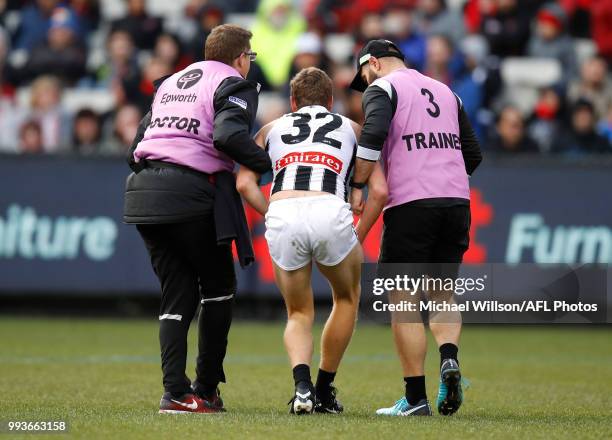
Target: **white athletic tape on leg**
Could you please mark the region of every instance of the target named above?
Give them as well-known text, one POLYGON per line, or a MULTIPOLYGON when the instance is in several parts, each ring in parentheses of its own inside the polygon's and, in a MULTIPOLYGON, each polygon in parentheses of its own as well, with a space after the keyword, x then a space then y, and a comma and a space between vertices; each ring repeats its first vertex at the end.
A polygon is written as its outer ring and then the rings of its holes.
POLYGON ((164 314, 159 316, 159 320, 162 320, 167 319, 181 321, 182 319, 182 315, 172 314, 164 314))
POLYGON ((224 297, 206 298, 201 300, 202 305, 203 304, 207 302, 218 302, 228 300, 232 298, 233 298, 234 294, 230 294, 232 295, 222 296, 224 297))

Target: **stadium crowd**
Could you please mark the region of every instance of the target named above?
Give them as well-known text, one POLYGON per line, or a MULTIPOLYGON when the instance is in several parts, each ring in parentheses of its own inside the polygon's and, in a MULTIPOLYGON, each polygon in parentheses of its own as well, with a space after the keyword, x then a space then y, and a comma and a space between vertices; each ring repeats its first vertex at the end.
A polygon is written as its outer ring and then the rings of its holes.
POLYGON ((362 122, 361 95, 350 91, 348 85, 354 74, 354 53, 369 39, 383 37, 396 41, 404 53, 408 65, 449 85, 461 98, 485 150, 509 154, 525 152, 551 154, 612 153, 612 0, 300 0, 178 0, 169 3, 157 0, 0 0, 0 151, 26 154, 59 153, 122 155, 132 141, 142 115, 148 110, 154 90, 152 81, 202 59, 204 42, 212 27, 225 22, 238 22, 253 30, 252 48, 258 54, 249 76, 263 85, 257 122, 262 125, 288 111, 288 81, 302 67, 317 66, 329 72, 335 84, 335 110, 362 122), (152 11, 170 9, 175 13, 156 14, 152 11))

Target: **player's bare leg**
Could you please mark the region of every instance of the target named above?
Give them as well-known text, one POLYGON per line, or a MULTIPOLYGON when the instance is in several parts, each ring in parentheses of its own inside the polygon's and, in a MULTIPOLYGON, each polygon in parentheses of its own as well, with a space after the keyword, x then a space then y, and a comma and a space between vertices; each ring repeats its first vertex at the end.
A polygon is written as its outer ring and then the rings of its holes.
POLYGON ((291 403, 291 412, 298 414, 304 414, 311 413, 314 409, 315 401, 314 388, 312 384, 310 373, 310 366, 313 350, 312 328, 314 319, 314 307, 311 283, 312 264, 310 263, 304 267, 293 271, 285 271, 273 262, 276 282, 284 299, 288 317, 284 335, 284 342, 292 368, 296 389, 294 398, 291 403))
POLYGON ((393 322, 392 327, 393 335, 396 348, 402 367, 404 377, 424 376, 424 365, 427 347, 427 341, 424 323, 398 322, 393 322))
MULTIPOLYGON (((462 320, 460 312, 456 311, 444 311, 430 315, 430 328, 438 345, 440 353, 440 383, 437 401, 437 407, 440 414, 445 415, 451 415, 457 411, 461 405, 463 400, 463 394, 461 384, 461 374, 458 361, 458 348, 461 331, 462 320)), ((435 295, 436 301, 443 301, 449 303, 454 303, 453 294, 452 290, 447 292, 436 292, 431 295, 435 295)))
MULTIPOLYGON (((427 400, 425 381, 424 367, 427 348, 427 339, 424 325, 419 311, 417 311, 393 312, 391 326, 397 353, 401 363, 405 384, 405 396, 396 402, 394 406, 386 408, 381 408, 376 412, 380 415, 406 416, 413 415, 431 415, 431 409, 427 400)), ((406 295, 395 291, 390 297, 390 302, 395 303, 400 300, 406 300, 406 295)), ((412 296, 414 304, 419 302, 419 295, 412 296)))
POLYGON ((361 247, 358 243, 342 262, 335 266, 325 266, 318 263, 318 268, 327 279, 332 287, 333 301, 333 308, 323 330, 321 342, 321 361, 316 386, 317 401, 317 412, 336 413, 342 412, 343 406, 335 399, 335 389, 332 384, 341 360, 353 334, 359 305, 361 266, 363 255, 361 247))
POLYGON ((361 264, 363 260, 363 253, 360 245, 356 245, 346 258, 339 264, 335 266, 325 266, 318 263, 318 268, 329 282, 332 288, 333 300, 333 308, 323 330, 321 344, 321 357, 320 368, 326 371, 335 372, 338 368, 342 357, 349 343, 353 333, 358 311, 360 291, 361 264))
MULTIPOLYGON (((429 326, 438 346, 449 343, 458 346, 460 338, 462 320, 460 311, 449 311, 451 310, 432 313, 429 318, 429 326)), ((439 303, 455 304, 454 295, 454 291, 434 291, 429 293, 429 299, 434 300, 439 303)))
POLYGON ((314 312, 313 295, 311 285, 311 276, 312 268, 311 264, 294 271, 285 271, 273 263, 275 272, 275 278, 285 302, 288 317, 284 335, 284 342, 289 358, 292 367, 302 364, 310 365, 312 357, 313 349, 312 327, 314 319, 314 312))

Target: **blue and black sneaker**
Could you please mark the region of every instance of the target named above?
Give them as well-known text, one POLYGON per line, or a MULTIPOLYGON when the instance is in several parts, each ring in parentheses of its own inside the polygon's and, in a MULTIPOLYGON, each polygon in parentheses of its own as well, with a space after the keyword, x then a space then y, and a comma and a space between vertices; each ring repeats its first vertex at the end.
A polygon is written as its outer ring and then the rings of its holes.
POLYGON ((461 373, 457 361, 453 359, 447 359, 443 360, 440 372, 440 382, 437 400, 437 406, 438 412, 442 415, 451 415, 458 411, 463 401, 463 393, 461 383, 462 382, 461 373))
POLYGON ((432 411, 429 402, 425 399, 420 400, 416 405, 410 405, 405 397, 401 397, 392 407, 386 408, 381 408, 376 411, 376 415, 399 416, 432 416, 432 411))

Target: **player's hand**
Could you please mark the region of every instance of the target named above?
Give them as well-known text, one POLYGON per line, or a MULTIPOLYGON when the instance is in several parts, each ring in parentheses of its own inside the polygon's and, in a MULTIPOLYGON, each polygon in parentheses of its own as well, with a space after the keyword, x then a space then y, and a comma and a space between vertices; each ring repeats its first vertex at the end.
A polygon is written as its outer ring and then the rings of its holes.
POLYGON ((350 201, 351 209, 355 215, 361 216, 364 208, 363 191, 362 189, 352 188, 350 195, 350 201))

